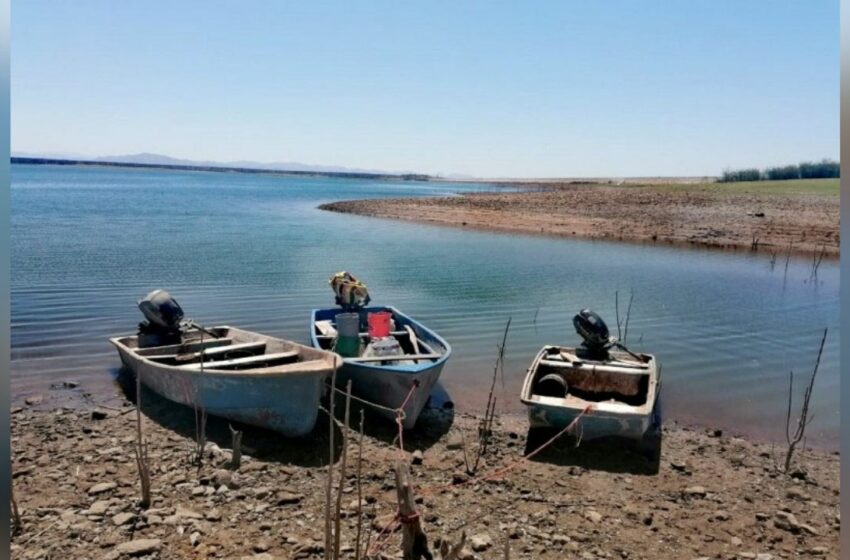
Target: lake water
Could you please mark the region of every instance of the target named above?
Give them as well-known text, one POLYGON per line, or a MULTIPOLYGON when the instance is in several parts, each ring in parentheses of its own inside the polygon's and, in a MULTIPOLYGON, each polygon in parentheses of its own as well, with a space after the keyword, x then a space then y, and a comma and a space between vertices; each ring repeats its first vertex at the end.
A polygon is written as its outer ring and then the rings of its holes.
POLYGON ((504 383, 497 384, 500 410, 521 411, 518 395, 524 371, 540 346, 547 343, 578 343, 570 318, 584 306, 601 313, 615 332, 614 293, 619 290, 621 315, 633 290, 629 347, 656 354, 663 366, 665 416, 778 441, 783 437, 789 370, 796 371, 798 397, 815 358, 824 327, 830 330, 813 399, 809 442, 837 449, 839 434, 839 272, 837 262, 824 262, 812 279, 810 258, 791 259, 786 268, 783 255, 772 265, 769 256, 477 232, 330 213, 316 209, 323 202, 356 198, 443 195, 487 186, 199 172, 12 165, 12 397, 47 391, 50 383, 71 378, 93 393, 111 393, 119 359, 106 337, 132 331, 141 318, 135 301, 153 288, 168 288, 192 318, 207 324, 224 323, 307 342, 309 310, 333 304, 328 276, 344 268, 367 282, 375 303, 395 305, 435 329, 453 345, 454 353, 443 374, 444 386, 459 410, 480 410, 486 400, 498 344, 507 318, 511 318, 504 383))

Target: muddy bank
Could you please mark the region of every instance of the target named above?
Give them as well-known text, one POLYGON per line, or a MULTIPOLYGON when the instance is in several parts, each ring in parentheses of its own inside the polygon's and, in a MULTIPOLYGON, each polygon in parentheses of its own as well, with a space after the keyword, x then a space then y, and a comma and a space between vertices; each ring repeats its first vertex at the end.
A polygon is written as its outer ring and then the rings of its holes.
POLYGON ((385 199, 345 201, 325 204, 319 208, 332 211, 488 230, 607 240, 694 246, 784 254, 789 253, 810 255, 823 251, 827 257, 837 257, 839 253, 839 195, 817 185, 812 191, 767 187, 760 191, 758 187, 699 184, 612 185, 604 184, 540 183, 513 185, 525 188, 519 192, 474 193, 451 197, 385 199))
MULTIPOLYGON (((808 451, 795 478, 775 474, 770 447, 712 431, 666 425, 660 462, 654 464, 623 442, 579 445, 563 438, 530 461, 518 460, 546 439, 535 433, 529 444, 525 417, 501 417, 496 424, 494 439, 475 477, 465 473, 461 430, 471 455, 475 449, 477 417, 430 409, 416 430, 404 434, 404 461, 410 462, 422 523, 431 543, 442 537, 456 539, 465 530, 471 541, 463 558, 502 558, 506 540, 513 558, 742 558, 839 557, 839 456, 808 451), (509 472, 495 476, 508 464, 509 472)), ((12 409, 12 464, 14 489, 25 529, 12 540, 12 557, 24 559, 58 558, 322 558, 329 422, 323 418, 310 438, 290 441, 260 430, 245 428, 241 468, 229 471, 231 437, 226 423, 210 417, 205 462, 199 469, 190 460, 195 428, 193 412, 143 391, 144 429, 150 445, 153 503, 149 510, 138 509, 139 487, 133 451, 135 416, 131 402, 112 402, 110 407, 51 408, 49 402, 12 409)), ((392 464, 400 457, 393 426, 366 413, 362 471, 364 532, 374 544, 397 508, 392 464)), ((357 521, 357 436, 349 445, 348 474, 342 485, 342 557, 353 558, 357 521)), ((394 532, 380 550, 387 557, 399 557, 400 534, 394 532)), ((334 436, 339 457, 341 436, 334 436)), ((359 425, 359 411, 351 415, 359 425)))

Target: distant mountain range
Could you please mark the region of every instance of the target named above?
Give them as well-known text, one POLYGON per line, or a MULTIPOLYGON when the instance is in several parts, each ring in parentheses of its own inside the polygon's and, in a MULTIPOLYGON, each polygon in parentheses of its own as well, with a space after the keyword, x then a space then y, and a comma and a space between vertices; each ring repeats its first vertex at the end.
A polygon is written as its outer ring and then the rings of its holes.
POLYGON ((277 162, 267 163, 245 160, 225 162, 192 160, 176 158, 161 154, 147 153, 95 157, 69 153, 34 153, 12 152, 11 157, 67 160, 112 163, 124 163, 144 165, 167 166, 214 167, 253 169, 275 171, 289 171, 313 173, 336 173, 359 174, 394 175, 414 174, 410 172, 389 172, 380 170, 351 168, 336 166, 303 164, 298 162, 277 162))

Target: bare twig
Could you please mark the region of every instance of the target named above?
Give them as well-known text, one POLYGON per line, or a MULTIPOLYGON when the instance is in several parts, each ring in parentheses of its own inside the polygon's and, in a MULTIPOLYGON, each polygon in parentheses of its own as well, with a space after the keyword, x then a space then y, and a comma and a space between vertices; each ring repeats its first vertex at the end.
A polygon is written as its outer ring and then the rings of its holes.
POLYGON ((137 372, 136 377, 136 385, 137 439, 134 449, 134 453, 140 479, 141 499, 139 505, 144 509, 150 508, 151 502, 150 485, 151 487, 148 452, 148 446, 143 435, 141 415, 142 400, 142 393, 140 376, 137 372))
POLYGON ((624 322, 623 337, 622 342, 625 344, 627 340, 630 317, 630 315, 634 298, 634 291, 633 288, 630 292, 630 296, 627 310, 624 322))
POLYGON ((618 339, 621 339, 621 322, 619 314, 619 310, 618 291, 615 291, 615 310, 617 326, 618 331, 617 336, 618 339))
POLYGON ((498 346, 497 357, 486 407, 484 417, 479 425, 479 444, 474 463, 471 470, 467 467, 468 474, 474 474, 477 470, 479 464, 482 457, 486 452, 492 432, 492 427, 495 416, 496 397, 494 393, 495 389, 496 380, 501 372, 503 388, 504 386, 504 360, 507 337, 511 323, 511 318, 509 318, 506 324, 501 344, 498 346))
POLYGON ((19 511, 17 502, 14 495, 14 484, 10 484, 10 498, 12 515, 13 527, 13 534, 17 535, 23 532, 23 526, 21 518, 19 511))
POLYGON ((828 327, 824 332, 815 363, 808 385, 805 390, 801 407, 800 415, 797 421, 797 425, 792 434, 791 423, 791 413, 793 393, 793 371, 790 372, 789 379, 789 395, 787 412, 786 417, 786 436, 787 448, 783 471, 785 473, 789 473, 794 453, 797 446, 805 437, 805 431, 807 427, 811 422, 809 415, 809 408, 814 384, 818 370, 828 332, 828 327))
POLYGON ((331 502, 333 478, 334 450, 334 408, 336 385, 336 367, 332 375, 329 409, 329 455, 325 507, 325 539, 324 556, 325 560, 331 560, 332 531, 331 518, 331 502))
POLYGON ((347 383, 344 418, 344 425, 342 435, 342 449, 340 473, 338 486, 335 512, 334 531, 334 559, 340 558, 341 515, 341 509, 343 486, 345 481, 347 468, 347 456, 349 432, 350 403, 351 399, 351 379, 347 383))
POLYGON ((235 429, 230 424, 228 425, 232 438, 232 448, 231 469, 236 470, 241 466, 241 443, 243 432, 235 429))
POLYGON ((360 560, 361 554, 362 514, 362 480, 361 476, 362 470, 362 464, 364 429, 364 411, 362 407, 360 410, 360 426, 358 443, 357 482, 358 505, 357 506, 357 527, 355 549, 355 560, 360 560))

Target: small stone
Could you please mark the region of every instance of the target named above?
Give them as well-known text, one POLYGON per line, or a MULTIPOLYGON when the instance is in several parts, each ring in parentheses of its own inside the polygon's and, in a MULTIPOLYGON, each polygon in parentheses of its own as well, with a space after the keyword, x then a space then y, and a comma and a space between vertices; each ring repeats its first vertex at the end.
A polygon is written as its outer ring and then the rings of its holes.
POLYGON ((120 553, 132 556, 140 556, 149 554, 158 551, 161 547, 162 543, 160 539, 136 539, 117 545, 116 550, 120 553))
POLYGON ((461 484, 467 482, 468 478, 466 474, 461 472, 455 472, 452 476, 452 484, 456 485, 461 484))
POLYGON ((446 449, 451 450, 458 450, 463 449, 464 445, 463 439, 460 434, 452 435, 446 444, 446 449))
POLYGON ((112 490, 117 488, 117 483, 113 482, 105 482, 94 485, 88 491, 88 495, 96 495, 104 493, 112 490))
POLYGON ((690 470, 689 466, 685 461, 671 460, 670 465, 673 470, 684 473, 688 473, 690 470))
POLYGON ((265 540, 261 539, 254 544, 252 548, 254 552, 259 553, 267 552, 270 548, 270 544, 265 540))
POLYGON ((221 517, 221 513, 216 508, 209 510, 205 515, 205 519, 209 521, 220 521, 222 516, 221 517))
POLYGON ((773 560, 774 556, 772 554, 768 553, 759 553, 755 555, 755 560, 773 560))
POLYGON ((708 494, 705 488, 701 486, 693 486, 687 487, 684 491, 684 495, 695 497, 704 497, 708 494))
MULTIPOLYGON (((233 483, 233 476, 231 472, 227 470, 223 469, 219 469, 214 472, 212 476, 212 480, 217 488, 218 486, 224 485, 230 488, 233 483)), ((234 488, 238 487, 238 483, 235 487, 234 488)))
POLYGON ((127 525, 136 519, 136 515, 128 512, 118 513, 112 517, 112 521, 114 525, 119 526, 127 525))
POLYGON ((176 517, 183 520, 188 519, 195 519, 199 520, 203 518, 201 514, 186 508, 181 505, 178 505, 175 512, 176 517))
POLYGON ((809 501, 810 499, 809 495, 804 492, 804 491, 797 487, 790 487, 786 493, 786 497, 790 499, 794 499, 804 501, 809 501))
POLYGON ((110 502, 106 500, 98 500, 93 503, 89 508, 87 512, 88 515, 96 515, 100 516, 104 515, 110 506, 110 502))
POLYGON ((286 491, 280 491, 276 496, 276 501, 277 505, 287 505, 294 504, 298 503, 302 501, 304 497, 303 495, 286 491))
POLYGON ((604 517, 600 513, 590 510, 585 513, 585 518, 594 523, 600 523, 604 517))
POLYGON ((421 465, 424 459, 423 454, 421 450, 416 450, 412 453, 411 458, 411 463, 414 465, 421 465))
POLYGON ((43 396, 39 394, 25 398, 25 404, 31 406, 37 406, 43 402, 43 396))
POLYGON ((101 410, 96 409, 91 411, 91 419, 97 421, 106 419, 108 416, 107 412, 101 410))
POLYGON ((713 519, 715 520, 722 521, 726 521, 730 519, 730 517, 729 513, 723 510, 717 510, 713 515, 713 519))
POLYGON ((829 548, 826 546, 816 546, 808 549, 807 553, 814 556, 824 556, 829 552, 829 548))
POLYGON ((730 545, 734 547, 739 547, 743 545, 743 541, 739 538, 737 537, 732 537, 730 540, 730 545))
POLYGON ((480 534, 471 537, 469 541, 473 551, 477 552, 481 552, 486 550, 492 546, 492 541, 489 535, 485 534, 480 534))
POLYGON ((196 531, 190 535, 190 543, 193 547, 197 547, 200 541, 200 533, 196 531))

